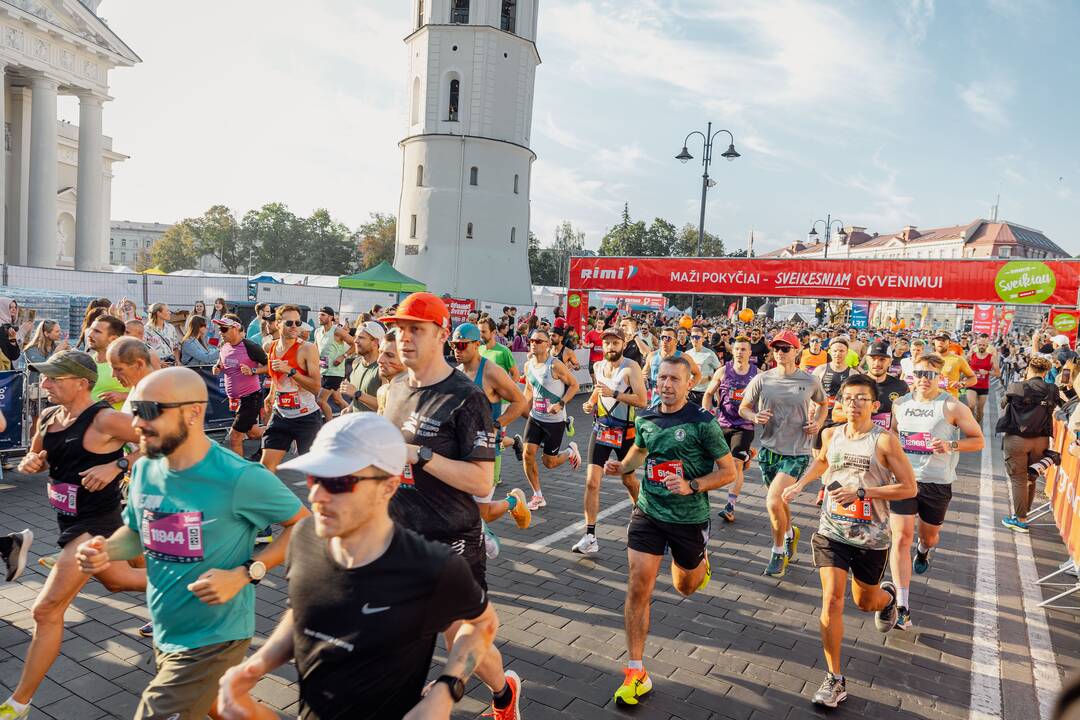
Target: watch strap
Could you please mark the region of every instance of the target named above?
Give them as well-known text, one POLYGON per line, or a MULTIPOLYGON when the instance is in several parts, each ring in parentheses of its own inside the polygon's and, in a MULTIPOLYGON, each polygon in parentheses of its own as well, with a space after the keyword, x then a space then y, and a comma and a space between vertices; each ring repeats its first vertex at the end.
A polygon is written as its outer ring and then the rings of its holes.
POLYGON ((455 676, 447 674, 443 674, 436 679, 434 683, 442 683, 446 684, 450 692, 452 700, 456 703, 460 701, 464 695, 464 682, 459 678, 455 676))
POLYGON ((249 583, 253 585, 257 585, 261 583, 262 578, 256 579, 251 577, 250 570, 251 566, 256 562, 254 559, 249 559, 242 564, 248 572, 249 583))

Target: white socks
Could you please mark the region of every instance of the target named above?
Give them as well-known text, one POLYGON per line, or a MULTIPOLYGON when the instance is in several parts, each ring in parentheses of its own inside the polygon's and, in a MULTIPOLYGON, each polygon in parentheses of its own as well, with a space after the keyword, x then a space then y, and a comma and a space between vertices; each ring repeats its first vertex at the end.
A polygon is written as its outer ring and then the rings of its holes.
POLYGON ((29 703, 25 704, 20 703, 14 700, 13 697, 9 697, 6 702, 17 714, 23 713, 29 705, 29 703))
POLYGON ((917 551, 921 554, 926 554, 930 549, 920 540, 917 544, 917 551))
POLYGON ((793 527, 789 527, 786 532, 785 535, 785 539, 789 539, 794 537, 793 527))
POLYGON ((780 545, 781 546, 773 546, 772 551, 772 553, 777 554, 784 554, 785 550, 784 546, 780 545))
POLYGON ((909 594, 909 588, 904 588, 896 587, 896 601, 898 606, 908 608, 909 594))
POLYGON ((643 660, 628 660, 627 665, 628 669, 635 670, 644 670, 643 660))

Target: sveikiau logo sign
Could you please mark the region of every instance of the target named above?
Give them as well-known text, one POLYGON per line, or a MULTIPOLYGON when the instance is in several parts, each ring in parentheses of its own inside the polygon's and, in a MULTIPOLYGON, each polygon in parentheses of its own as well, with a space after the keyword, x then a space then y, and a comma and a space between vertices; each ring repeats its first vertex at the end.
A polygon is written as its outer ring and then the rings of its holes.
POLYGON ((998 296, 1002 301, 1012 304, 1035 304, 1043 302, 1053 295, 1056 288, 1056 277, 1052 269, 1044 263, 1036 261, 1013 261, 1005 264, 998 272, 995 279, 995 288, 998 296))
POLYGON ((1055 329, 1064 333, 1070 332, 1077 328, 1077 318, 1075 315, 1068 313, 1060 313, 1054 317, 1052 323, 1055 329))

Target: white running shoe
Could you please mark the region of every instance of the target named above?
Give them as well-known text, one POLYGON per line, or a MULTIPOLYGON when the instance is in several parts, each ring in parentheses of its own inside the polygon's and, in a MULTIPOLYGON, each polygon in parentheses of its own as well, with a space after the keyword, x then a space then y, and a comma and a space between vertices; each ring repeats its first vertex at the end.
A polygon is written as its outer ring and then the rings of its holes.
POLYGON ((579 468, 581 461, 580 451, 576 442, 571 442, 568 444, 569 458, 569 463, 572 469, 576 470, 579 468))
POLYGON ((587 533, 582 536, 582 538, 576 544, 572 546, 572 552, 585 555, 597 553, 599 549, 598 542, 595 536, 587 533))
POLYGON ((527 506, 530 511, 535 511, 546 506, 547 504, 543 496, 538 494, 534 494, 529 501, 527 506))

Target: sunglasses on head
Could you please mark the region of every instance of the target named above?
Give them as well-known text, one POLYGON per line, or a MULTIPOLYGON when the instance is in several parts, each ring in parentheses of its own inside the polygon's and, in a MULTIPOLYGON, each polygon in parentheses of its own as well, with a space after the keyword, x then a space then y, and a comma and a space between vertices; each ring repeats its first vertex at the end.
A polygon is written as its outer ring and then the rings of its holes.
POLYGON ((141 400, 130 401, 132 413, 135 417, 149 422, 155 420, 162 415, 163 409, 178 408, 186 405, 199 404, 204 404, 208 402, 207 400, 175 402, 161 402, 141 400))
POLYGON ((938 375, 938 371, 934 370, 914 370, 913 374, 915 378, 920 379, 935 379, 938 375))
POLYGON ((282 322, 280 323, 286 327, 300 327, 303 325, 303 321, 298 321, 287 320, 282 322))
POLYGON ((331 494, 341 494, 351 492, 356 485, 362 480, 384 480, 393 476, 389 475, 384 475, 365 477, 359 477, 351 475, 332 477, 319 477, 311 475, 307 475, 307 486, 310 490, 317 484, 331 494))

